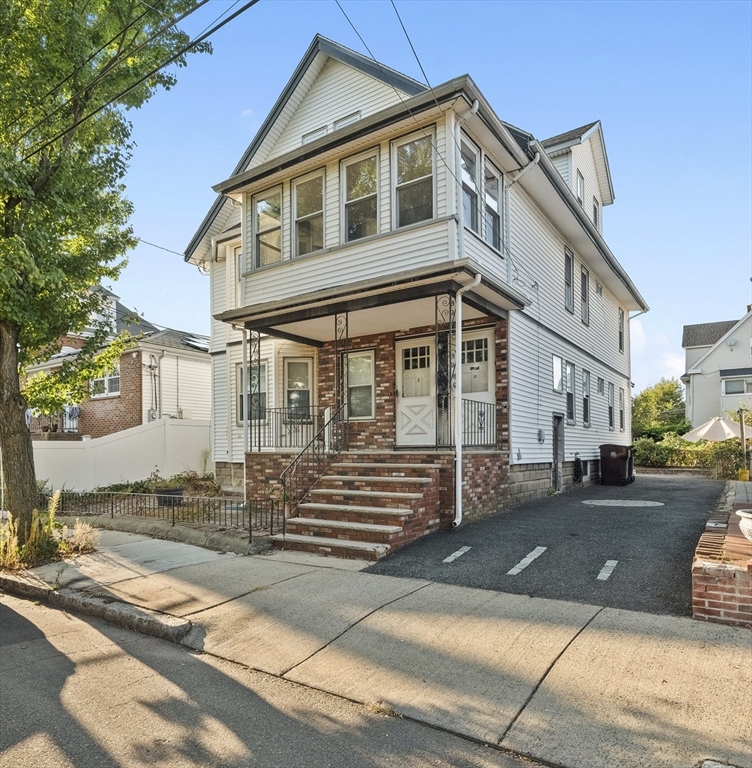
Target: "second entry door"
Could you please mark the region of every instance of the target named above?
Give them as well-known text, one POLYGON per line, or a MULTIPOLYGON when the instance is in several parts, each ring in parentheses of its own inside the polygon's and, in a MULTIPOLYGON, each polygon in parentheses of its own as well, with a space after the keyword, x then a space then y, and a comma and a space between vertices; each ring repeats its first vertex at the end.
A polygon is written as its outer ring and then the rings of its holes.
POLYGON ((433 446, 436 442, 436 394, 435 353, 433 340, 420 339, 408 341, 398 342, 396 346, 396 445, 401 446, 433 446))

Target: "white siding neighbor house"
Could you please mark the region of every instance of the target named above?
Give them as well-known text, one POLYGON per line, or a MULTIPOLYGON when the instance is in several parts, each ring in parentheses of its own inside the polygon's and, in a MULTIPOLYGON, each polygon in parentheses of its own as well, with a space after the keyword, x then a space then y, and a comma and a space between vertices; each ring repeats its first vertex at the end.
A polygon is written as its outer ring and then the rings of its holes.
POLYGON ((741 408, 752 409, 752 304, 740 320, 723 321, 684 326, 682 344, 685 350, 685 374, 681 377, 686 389, 685 403, 687 420, 694 426, 699 426, 714 417, 737 411, 741 408))
POLYGON ((600 444, 630 444, 630 311, 646 311, 648 306, 603 239, 602 209, 615 200, 601 124, 596 122, 543 141, 500 120, 470 77, 460 77, 428 90, 423 84, 317 35, 258 134, 228 179, 214 186, 218 196, 186 250, 185 259, 211 272, 213 456, 223 483, 244 483, 249 498, 277 493, 290 513, 280 545, 372 559, 439 527, 450 527, 572 483, 576 456, 582 460, 585 480, 598 478, 600 444))

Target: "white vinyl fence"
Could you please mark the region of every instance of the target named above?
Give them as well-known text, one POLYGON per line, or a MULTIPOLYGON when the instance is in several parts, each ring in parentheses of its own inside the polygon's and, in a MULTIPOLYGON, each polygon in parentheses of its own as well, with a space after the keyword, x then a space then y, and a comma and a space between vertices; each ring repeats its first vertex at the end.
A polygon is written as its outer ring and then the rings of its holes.
POLYGON ((78 441, 33 441, 36 476, 38 480, 46 480, 53 489, 85 491, 115 483, 145 479, 156 469, 162 477, 169 477, 190 469, 201 473, 212 466, 208 454, 210 447, 210 424, 209 420, 163 418, 146 424, 103 437, 78 441))

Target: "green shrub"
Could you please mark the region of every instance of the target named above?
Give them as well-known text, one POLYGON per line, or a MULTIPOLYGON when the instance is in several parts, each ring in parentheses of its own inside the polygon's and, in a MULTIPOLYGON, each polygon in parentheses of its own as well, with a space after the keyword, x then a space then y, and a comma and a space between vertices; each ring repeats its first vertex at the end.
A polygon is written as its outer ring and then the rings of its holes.
POLYGON ((683 440, 675 433, 667 433, 662 440, 658 441, 645 437, 637 439, 634 444, 635 452, 635 464, 639 466, 654 467, 699 468, 710 469, 717 477, 734 478, 744 465, 740 441, 735 439, 714 443, 703 441, 692 443, 683 440))

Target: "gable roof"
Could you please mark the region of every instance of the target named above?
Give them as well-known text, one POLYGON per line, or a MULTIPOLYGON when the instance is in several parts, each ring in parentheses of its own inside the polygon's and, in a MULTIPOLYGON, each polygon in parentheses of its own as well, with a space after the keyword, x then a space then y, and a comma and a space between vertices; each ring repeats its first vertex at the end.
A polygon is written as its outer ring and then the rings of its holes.
POLYGON ((540 142, 548 155, 552 157, 565 152, 575 145, 580 145, 590 141, 602 205, 609 205, 613 203, 615 198, 601 122, 597 120, 540 142))
MULTIPOLYGON (((427 90, 427 86, 391 68, 377 62, 322 36, 317 34, 264 122, 237 164, 231 176, 236 176, 246 169, 254 154, 258 151, 293 94, 300 84, 306 72, 319 54, 337 60, 412 96, 427 90)), ((208 236, 213 223, 231 202, 220 193, 184 251, 184 260, 189 261, 208 236)))
POLYGON ((685 325, 683 329, 682 348, 694 347, 711 346, 715 344, 732 328, 739 322, 736 319, 731 321, 723 321, 699 324, 685 325))
MULTIPOLYGON (((731 335, 736 329, 741 327, 752 315, 752 310, 749 310, 739 321, 732 321, 726 324, 730 326, 726 331, 721 334, 708 350, 697 359, 690 367, 686 373, 701 373, 701 363, 705 360, 727 339, 731 337, 731 335)), ((700 324, 703 325, 725 325, 723 323, 700 324)), ((691 328, 694 326, 687 326, 691 328)))

